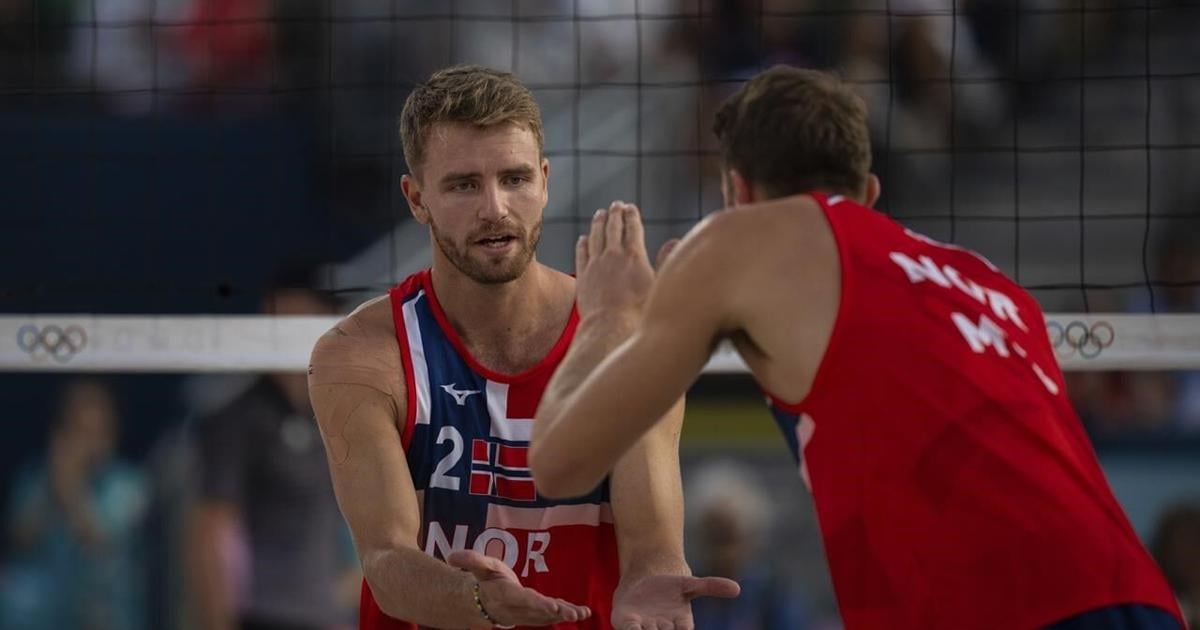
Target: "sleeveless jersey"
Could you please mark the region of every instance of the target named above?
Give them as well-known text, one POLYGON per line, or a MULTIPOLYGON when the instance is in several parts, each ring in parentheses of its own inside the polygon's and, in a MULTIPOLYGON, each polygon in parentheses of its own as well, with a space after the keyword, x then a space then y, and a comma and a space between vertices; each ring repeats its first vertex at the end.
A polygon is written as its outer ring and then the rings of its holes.
MULTIPOLYGON (((618 555, 607 480, 587 497, 553 502, 538 496, 527 463, 527 450, 535 412, 545 387, 573 337, 579 316, 573 311, 566 328, 550 353, 536 366, 520 375, 495 374, 475 361, 449 323, 434 294, 428 269, 413 275, 389 292, 404 369, 408 400, 402 438, 421 510, 422 528, 418 542, 426 553, 443 560, 452 550, 471 549, 502 559, 518 576, 523 584, 549 596, 589 606, 594 614, 586 621, 553 626, 565 629, 605 628, 609 625, 612 596, 619 578, 618 555)), ((378 607, 364 580, 360 610, 361 630, 388 630, 416 628, 411 624, 388 617, 378 607)))
POLYGON ((1130 603, 1153 605, 1181 617, 1174 596, 1112 495, 1083 427, 1068 400, 1038 303, 979 254, 910 232, 882 214, 843 198, 813 194, 833 231, 840 257, 841 295, 836 324, 807 398, 793 405, 768 395, 772 410, 812 492, 839 607, 847 629, 1028 629, 1107 605, 1130 603))

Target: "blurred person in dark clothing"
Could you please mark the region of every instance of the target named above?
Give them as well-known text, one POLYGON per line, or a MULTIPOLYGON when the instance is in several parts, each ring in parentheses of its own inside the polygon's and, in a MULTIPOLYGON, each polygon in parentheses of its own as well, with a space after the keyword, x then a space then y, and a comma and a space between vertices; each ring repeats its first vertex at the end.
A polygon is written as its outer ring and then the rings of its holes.
MULTIPOLYGON (((358 584, 341 519, 333 494, 320 436, 309 403, 305 372, 265 374, 223 408, 198 423, 197 434, 200 487, 198 501, 190 517, 191 599, 201 630, 330 628, 346 621, 358 592, 339 593, 342 583, 358 584)), ((300 268, 281 272, 264 300, 263 312, 276 315, 334 315, 337 305, 326 295, 311 289, 313 275, 300 268)))
POLYGON ((761 554, 768 542, 774 513, 769 498, 752 472, 733 462, 726 461, 707 465, 691 477, 686 496, 689 539, 696 541, 696 553, 692 560, 696 573, 731 578, 742 586, 740 597, 733 599, 701 598, 692 602, 696 630, 800 630, 813 626, 802 605, 803 598, 773 568, 761 554))
POLYGON ((1178 503, 1167 510, 1159 521, 1151 545, 1152 552, 1180 602, 1185 617, 1192 628, 1200 628, 1200 502, 1178 503))
MULTIPOLYGON (((1073 401, 1094 434, 1200 431, 1200 372, 1193 369, 1161 372, 1083 372, 1072 374, 1070 384, 1073 401)), ((1200 221, 1193 218, 1178 220, 1167 228, 1158 246, 1154 270, 1149 280, 1160 284, 1153 289, 1153 305, 1150 292, 1143 287, 1136 289, 1128 303, 1128 311, 1141 314, 1176 314, 1200 312, 1200 251, 1195 244, 1200 241, 1200 221)))
POLYGON ((12 561, 0 580, 0 628, 32 630, 67 628, 87 630, 139 630, 146 625, 144 555, 138 539, 148 500, 147 483, 139 469, 115 457, 119 421, 116 403, 109 388, 97 380, 69 381, 63 392, 57 417, 53 420, 46 458, 17 477, 7 515, 8 534, 13 552, 12 561))

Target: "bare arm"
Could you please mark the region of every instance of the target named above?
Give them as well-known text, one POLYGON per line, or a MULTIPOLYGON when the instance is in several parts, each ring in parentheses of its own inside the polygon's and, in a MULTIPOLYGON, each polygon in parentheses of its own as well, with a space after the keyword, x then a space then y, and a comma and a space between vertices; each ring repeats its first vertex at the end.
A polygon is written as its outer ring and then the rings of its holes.
MULTIPOLYGON (((503 622, 536 625, 585 617, 581 609, 546 598, 515 583, 489 575, 502 569, 490 564, 472 569, 474 576, 424 554, 416 545, 421 523, 419 508, 396 420, 404 417, 404 398, 379 381, 378 375, 353 365, 363 348, 335 330, 318 341, 310 369, 310 394, 324 441, 335 494, 353 536, 366 579, 380 608, 388 615, 424 626, 447 628, 491 627, 476 608, 473 590, 477 581, 488 612, 503 622)), ((484 564, 493 559, 475 559, 484 564)))
MULTIPOLYGON (((530 461, 543 494, 576 495, 595 485, 613 466, 612 498, 621 564, 621 583, 614 595, 612 623, 615 628, 693 628, 690 600, 702 596, 735 597, 739 591, 738 584, 725 578, 693 578, 682 554, 682 497, 678 453, 685 385, 664 392, 659 406, 646 411, 654 416, 625 437, 619 434, 630 425, 621 409, 584 408, 590 401, 577 401, 577 388, 587 389, 597 364, 637 328, 643 294, 648 291, 653 275, 648 263, 637 208, 617 202, 606 212, 597 212, 589 236, 577 243, 577 297, 582 323, 572 348, 549 385, 537 415, 530 461), (581 450, 566 456, 553 450, 562 443, 581 450), (582 471, 571 470, 578 462, 584 465, 582 471)), ((616 396, 641 393, 616 390, 616 396)))
POLYGON ((661 421, 640 440, 618 462, 611 477, 611 495, 620 559, 622 585, 629 585, 648 575, 691 575, 683 552, 683 501, 679 459, 679 441, 685 404, 681 398, 661 421))
MULTIPOLYGON (((627 453, 614 468, 611 480, 612 503, 619 548, 622 581, 626 583, 651 574, 689 574, 682 548, 683 526, 683 504, 678 449, 685 403, 680 397, 656 426, 627 453)), ((543 405, 558 409, 601 360, 630 335, 634 327, 634 318, 622 318, 583 327, 574 340, 571 352, 561 366, 543 398, 543 405)))
POLYGON ((318 385, 310 389, 326 446, 333 484, 339 505, 353 533, 365 577, 380 608, 390 616, 432 627, 476 627, 484 624, 473 604, 471 576, 422 553, 416 545, 420 526, 418 504, 389 401, 378 392, 360 385, 318 385))
MULTIPOLYGON (((607 296, 601 299, 610 305, 582 318, 575 343, 550 384, 537 415, 529 461, 539 490, 547 496, 573 496, 593 488, 635 443, 673 407, 701 371, 726 326, 719 295, 721 273, 702 238, 685 240, 653 285, 644 311, 636 300, 607 296)), ((642 273, 651 274, 648 264, 631 263, 625 253, 597 255, 589 252, 587 268, 580 273, 581 295, 587 282, 603 282, 616 287, 635 287, 644 280, 624 278, 631 266, 645 267, 642 273)), ((625 239, 641 239, 640 227, 625 239)))
MULTIPOLYGON (((683 553, 683 503, 678 450, 684 412, 684 401, 681 397, 656 426, 625 455, 615 467, 611 479, 612 502, 619 549, 622 582, 627 582, 652 574, 690 574, 683 553)), ((543 397, 543 408, 559 408, 597 364, 633 332, 636 321, 633 317, 606 319, 600 323, 583 327, 576 335, 570 353, 561 365, 543 397)), ((535 423, 535 437, 539 429, 535 423)))
POLYGON ((188 561, 191 568, 189 575, 199 627, 205 630, 233 630, 237 625, 229 583, 229 572, 222 562, 221 549, 240 529, 240 517, 236 506, 229 503, 205 500, 193 509, 189 531, 188 561))

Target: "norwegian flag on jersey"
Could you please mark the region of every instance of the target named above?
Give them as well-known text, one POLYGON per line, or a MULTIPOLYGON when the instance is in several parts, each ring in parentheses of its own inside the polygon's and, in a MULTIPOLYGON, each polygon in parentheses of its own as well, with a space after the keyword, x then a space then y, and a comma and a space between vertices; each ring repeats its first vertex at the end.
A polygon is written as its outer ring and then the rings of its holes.
POLYGON ((517 501, 526 501, 531 502, 536 500, 536 491, 529 471, 527 456, 528 447, 487 441, 482 439, 473 440, 469 491, 473 495, 495 497, 517 501))

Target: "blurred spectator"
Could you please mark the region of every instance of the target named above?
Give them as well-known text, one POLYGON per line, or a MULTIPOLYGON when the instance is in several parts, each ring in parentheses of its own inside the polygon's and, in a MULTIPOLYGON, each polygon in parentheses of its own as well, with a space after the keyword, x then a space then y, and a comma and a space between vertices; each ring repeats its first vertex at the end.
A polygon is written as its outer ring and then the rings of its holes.
MULTIPOLYGON (((1193 219, 1184 221, 1168 230, 1159 257, 1157 279, 1167 286, 1156 289, 1154 307, 1157 312, 1168 313, 1200 313, 1200 245, 1200 221, 1193 219)), ((1181 430, 1200 431, 1200 371, 1180 371, 1171 374, 1175 391, 1174 415, 1181 430)), ((1147 304, 1136 310, 1148 311, 1147 304)))
POLYGON ((1168 509, 1159 521, 1152 542, 1152 552, 1181 603, 1181 608, 1191 628, 1200 628, 1200 503, 1179 503, 1168 509))
MULTIPOLYGON (((198 502, 191 516, 189 561, 193 604, 201 630, 331 628, 345 621, 357 603, 358 576, 345 543, 345 530, 332 490, 322 443, 309 403, 305 373, 276 373, 261 377, 220 411, 198 423, 200 486, 198 502)), ((326 295, 312 290, 312 277, 304 271, 286 271, 278 277, 262 308, 270 315, 334 315, 336 307, 326 295)))
MULTIPOLYGON (((1180 371, 1165 372, 1080 372, 1067 374, 1068 389, 1074 403, 1091 432, 1101 435, 1144 432, 1185 431, 1200 431, 1200 371, 1180 371)), ((1158 250, 1156 270, 1150 280, 1160 284, 1154 288, 1153 310, 1149 290, 1137 288, 1128 310, 1135 313, 1200 313, 1200 251, 1195 244, 1200 241, 1200 230, 1195 219, 1181 221, 1167 230, 1158 250)))
POLYGON ((192 4, 187 26, 181 38, 197 87, 214 89, 221 88, 262 86, 267 78, 272 45, 272 19, 270 3, 265 0, 195 0, 192 4))
POLYGON ((70 75, 76 84, 101 93, 106 108, 118 113, 130 115, 144 115, 152 112, 155 96, 152 92, 158 63, 170 67, 166 59, 156 59, 155 30, 152 25, 155 9, 148 0, 94 0, 76 4, 72 20, 84 28, 72 28, 68 66, 70 75))
POLYGON ((1068 393, 1089 432, 1097 437, 1126 437, 1162 433, 1172 428, 1176 417, 1177 398, 1175 374, 1159 372, 1081 372, 1065 372, 1068 393))
POLYGON ((115 402, 109 388, 95 380, 70 381, 62 395, 59 413, 52 423, 48 452, 44 461, 19 476, 14 488, 7 523, 14 554, 8 570, 0 584, 0 627, 28 630, 75 628, 86 630, 139 630, 145 627, 146 610, 144 560, 139 542, 139 529, 147 503, 147 483, 140 471, 115 457, 119 420, 115 402))
MULTIPOLYGON (((1194 219, 1180 221, 1166 230, 1164 238, 1160 244, 1155 273, 1151 279, 1162 284, 1154 289, 1153 310, 1148 291, 1138 290, 1130 304, 1130 311, 1137 313, 1200 313, 1200 251, 1195 244, 1200 241, 1200 226, 1194 219)), ((1200 371, 1176 371, 1174 372, 1113 375, 1110 380, 1119 381, 1111 383, 1106 392, 1111 397, 1125 392, 1132 413, 1158 416, 1161 420, 1159 424, 1187 431, 1200 430, 1200 371)), ((1110 401, 1097 401, 1096 406, 1102 409, 1110 407, 1110 401)))
POLYGON ((687 531, 697 550, 691 563, 697 575, 712 575, 735 579, 741 584, 742 592, 738 598, 729 600, 700 599, 693 601, 693 611, 697 630, 799 630, 812 625, 802 604, 804 597, 775 573, 762 552, 767 541, 774 514, 770 501, 751 472, 729 461, 709 465, 691 476, 687 491, 687 531))

